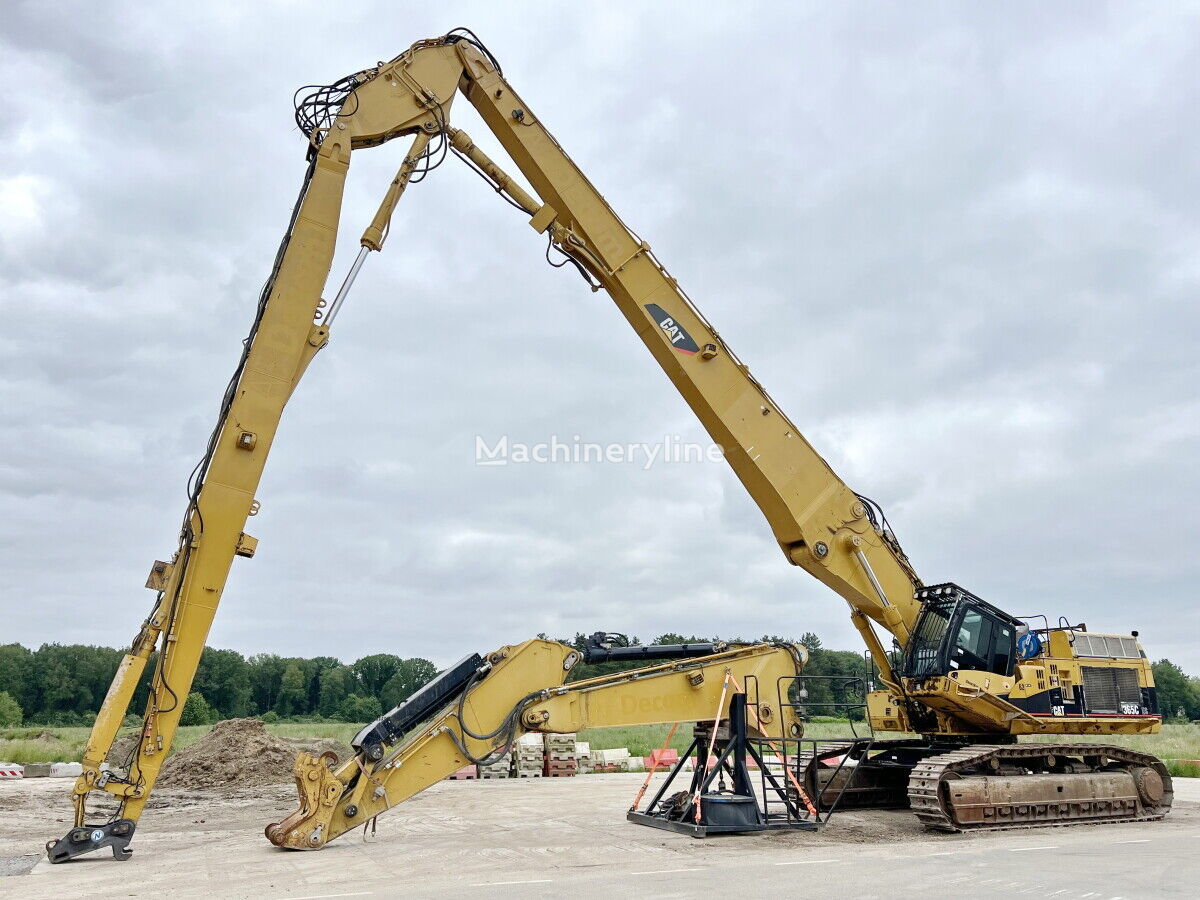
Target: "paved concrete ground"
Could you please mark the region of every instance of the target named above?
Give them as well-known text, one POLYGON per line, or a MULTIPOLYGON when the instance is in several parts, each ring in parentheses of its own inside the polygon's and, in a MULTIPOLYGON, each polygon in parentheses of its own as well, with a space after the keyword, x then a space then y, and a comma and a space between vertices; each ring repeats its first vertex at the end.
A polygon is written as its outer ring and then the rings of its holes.
MULTIPOLYGON (((286 852, 267 845, 260 828, 292 808, 287 788, 271 788, 218 799, 194 793, 162 791, 142 819, 132 860, 124 864, 99 855, 57 867, 39 861, 28 874, 0 878, 0 895, 39 898, 146 896, 312 900, 343 897, 605 897, 641 894, 657 898, 694 897, 727 890, 741 896, 786 891, 857 897, 1008 897, 1015 894, 1061 898, 1193 897, 1200 879, 1200 781, 1178 779, 1175 810, 1161 823, 1028 830, 1005 834, 939 835, 923 832, 907 812, 842 813, 821 833, 775 833, 701 840, 626 823, 623 815, 641 778, 611 775, 513 781, 445 782, 382 817, 376 839, 364 841, 360 832, 344 836, 320 852, 286 852)), ((0 857, 8 857, 10 870, 28 869, 40 842, 65 832, 67 781, 0 782, 0 857)))

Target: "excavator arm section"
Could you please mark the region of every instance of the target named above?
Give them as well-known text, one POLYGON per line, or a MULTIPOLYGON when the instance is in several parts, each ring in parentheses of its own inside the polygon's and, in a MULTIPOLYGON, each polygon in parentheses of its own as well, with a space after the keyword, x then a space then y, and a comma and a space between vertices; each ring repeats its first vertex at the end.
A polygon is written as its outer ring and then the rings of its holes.
POLYGON ((314 356, 329 340, 323 294, 335 248, 345 181, 353 147, 370 146, 403 134, 414 134, 423 140, 443 127, 461 70, 452 46, 348 78, 357 88, 337 121, 313 129, 308 167, 293 215, 260 298, 243 353, 224 396, 215 430, 192 480, 178 549, 171 563, 156 562, 148 585, 159 592, 153 609, 123 659, 93 727, 73 793, 76 831, 86 824, 88 794, 100 790, 116 797, 118 818, 136 823, 170 747, 234 558, 253 556, 258 541, 244 531, 247 518, 259 511, 255 495, 284 407, 314 356), (124 778, 101 769, 156 643, 160 649, 143 720, 140 742, 124 778), (347 131, 346 120, 355 121, 356 131, 347 131))
POLYGON ((544 202, 532 211, 531 226, 548 234, 553 245, 580 264, 606 291, 701 422, 765 516, 788 560, 803 568, 905 642, 919 609, 912 596, 918 579, 894 541, 873 518, 869 504, 847 487, 792 423, 696 307, 642 239, 626 226, 524 101, 482 54, 468 45, 459 44, 465 62, 463 92, 544 202))
POLYGON ((920 580, 868 501, 858 496, 831 469, 697 309, 654 254, 650 246, 627 227, 484 52, 470 42, 449 37, 420 42, 388 64, 355 76, 360 83, 345 99, 335 120, 317 136, 323 153, 331 141, 340 146, 338 156, 418 129, 447 135, 453 147, 474 162, 497 189, 530 215, 530 225, 604 288, 704 426, 767 519, 786 557, 846 598, 849 603, 905 642, 919 609, 912 593, 920 580), (457 85, 538 195, 530 195, 448 121, 451 86, 457 85))
POLYGON ((565 645, 540 639, 497 649, 446 703, 394 744, 374 751, 369 745, 337 770, 327 756, 298 755, 294 772, 301 805, 288 817, 266 828, 266 836, 275 845, 295 849, 318 849, 343 833, 364 824, 468 764, 491 761, 511 748, 516 739, 526 732, 573 733, 589 728, 713 720, 726 716, 729 703, 722 704, 726 673, 745 689, 756 711, 755 722, 761 737, 797 737, 802 730, 793 707, 786 702, 787 692, 808 657, 803 647, 781 644, 743 646, 713 655, 627 671, 571 683, 563 683, 580 657, 577 651, 565 645))
MULTIPOLYGON (((764 513, 788 559, 837 591, 858 615, 880 623, 904 642, 916 614, 913 570, 866 500, 856 495, 836 476, 687 298, 653 253, 617 216, 476 42, 452 35, 417 43, 394 59, 312 92, 297 107, 297 121, 309 138, 308 170, 203 457, 193 476, 177 550, 170 563, 156 563, 149 585, 158 593, 153 609, 127 653, 97 717, 74 792, 76 833, 86 825, 88 794, 101 790, 117 799, 116 818, 136 823, 171 744, 234 558, 254 556, 258 541, 245 531, 246 519, 259 511, 255 494, 284 408, 313 357, 328 342, 333 320, 367 252, 380 249, 397 199, 431 153, 451 147, 480 166, 483 175, 530 216, 530 224, 607 292, 704 425, 764 513), (322 298, 336 244, 344 186, 353 152, 403 136, 416 136, 411 150, 362 238, 360 256, 331 305, 322 298), (529 194, 449 123, 451 104, 458 91, 476 108, 539 197, 529 194), (155 646, 159 649, 137 749, 125 777, 101 767, 155 646)), ((870 646, 887 683, 893 675, 877 641, 870 646)))

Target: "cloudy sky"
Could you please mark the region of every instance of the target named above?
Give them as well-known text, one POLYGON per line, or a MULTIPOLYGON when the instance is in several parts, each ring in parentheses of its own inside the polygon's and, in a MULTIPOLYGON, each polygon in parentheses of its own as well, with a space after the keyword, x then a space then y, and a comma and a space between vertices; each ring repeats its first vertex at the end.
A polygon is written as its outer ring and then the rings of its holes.
MULTIPOLYGON (((623 217, 647 239, 711 320, 850 485, 880 501, 926 582, 954 580, 1013 613, 1061 615, 1099 630, 1139 629, 1148 652, 1200 672, 1197 584, 1200 286, 1200 17, 1195 3, 1105 4, 453 4, 207 3, 8 3, 0 29, 0 70, 7 84, 0 190, 0 574, 0 641, 127 643, 154 600, 141 586, 152 561, 173 551, 188 474, 200 453, 304 170, 304 142, 292 124, 292 92, 301 84, 329 82, 460 24, 474 28, 503 63, 506 75, 623 217)), ((428 656, 439 663, 541 633, 820 634, 828 647, 859 648, 843 602, 783 559, 762 517, 724 464, 475 466, 475 440, 705 441, 690 412, 606 297, 543 261, 543 239, 453 158, 405 196, 383 254, 372 256, 333 333, 289 407, 259 492, 258 557, 237 561, 209 643, 250 653, 428 656)), ((331 296, 408 141, 355 154, 331 296)), ((491 149, 477 115, 460 98, 454 120, 491 149)))

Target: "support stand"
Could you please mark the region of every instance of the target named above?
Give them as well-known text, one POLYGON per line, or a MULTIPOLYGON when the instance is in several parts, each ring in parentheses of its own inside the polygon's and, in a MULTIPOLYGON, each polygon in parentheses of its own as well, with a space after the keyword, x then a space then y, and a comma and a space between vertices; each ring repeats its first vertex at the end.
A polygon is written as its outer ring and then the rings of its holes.
POLYGON ((794 791, 789 790, 786 774, 776 775, 768 769, 756 742, 747 738, 746 697, 745 693, 733 693, 731 698, 727 725, 697 725, 691 745, 672 770, 644 812, 630 811, 626 818, 632 822, 702 838, 710 834, 754 832, 782 828, 817 831, 818 824, 799 803, 794 791), (697 761, 688 790, 666 795, 669 789, 694 752, 697 761), (761 797, 757 794, 747 766, 748 757, 758 765, 761 776, 761 797), (707 752, 713 727, 717 729, 714 763, 710 767, 707 752), (783 804, 777 812, 775 798, 783 804), (776 797, 768 804, 768 794, 776 797), (726 775, 731 783, 725 788, 726 775))

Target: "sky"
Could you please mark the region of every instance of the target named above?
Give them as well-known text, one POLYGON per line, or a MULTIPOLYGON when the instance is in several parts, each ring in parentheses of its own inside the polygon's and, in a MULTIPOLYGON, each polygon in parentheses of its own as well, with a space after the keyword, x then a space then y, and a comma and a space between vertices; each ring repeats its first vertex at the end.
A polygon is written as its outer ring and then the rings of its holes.
MULTIPOLYGON (((462 24, 475 30, 502 64, 509 81, 626 221, 641 234, 790 417, 852 487, 880 502, 926 584, 952 580, 1013 614, 1061 616, 1099 631, 1139 630, 1146 652, 1200 674, 1199 529, 1200 339, 1200 8, 1195 2, 1102 4, 234 3, 8 2, 0 29, 0 72, 7 84, 0 183, 0 642, 126 645, 155 599, 142 585, 152 562, 174 551, 189 473, 202 451, 304 171, 304 141, 291 120, 296 87, 331 82, 462 24)), ((723 461, 476 465, 476 442, 707 443, 706 434, 607 297, 544 261, 544 239, 453 157, 403 197, 383 253, 371 255, 332 333, 285 412, 248 530, 261 541, 255 559, 237 559, 208 643, 249 653, 425 656, 440 664, 533 636, 618 631, 648 639, 666 632, 748 638, 816 632, 828 648, 861 649, 843 601, 784 559, 764 519, 723 461)), ((333 295, 408 141, 355 153, 329 295, 333 295)), ((500 149, 463 97, 451 117, 497 159, 500 149)))

